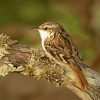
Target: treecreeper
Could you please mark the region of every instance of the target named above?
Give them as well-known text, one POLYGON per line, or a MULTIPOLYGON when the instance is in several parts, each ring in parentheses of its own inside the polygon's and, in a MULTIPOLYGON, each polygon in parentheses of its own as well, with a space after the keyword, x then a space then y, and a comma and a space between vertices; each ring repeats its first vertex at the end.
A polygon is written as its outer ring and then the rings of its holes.
POLYGON ((83 90, 88 87, 88 83, 82 71, 82 69, 87 68, 85 67, 89 67, 89 66, 85 64, 76 46, 72 40, 72 39, 69 33, 65 31, 65 29, 59 24, 55 22, 48 22, 44 23, 37 27, 36 29, 39 31, 41 38, 42 41, 41 41, 43 49, 48 57, 53 60, 58 64, 63 65, 61 66, 68 67, 69 65, 69 69, 70 68, 72 72, 75 77, 75 81, 77 85, 77 87, 78 87, 83 90))

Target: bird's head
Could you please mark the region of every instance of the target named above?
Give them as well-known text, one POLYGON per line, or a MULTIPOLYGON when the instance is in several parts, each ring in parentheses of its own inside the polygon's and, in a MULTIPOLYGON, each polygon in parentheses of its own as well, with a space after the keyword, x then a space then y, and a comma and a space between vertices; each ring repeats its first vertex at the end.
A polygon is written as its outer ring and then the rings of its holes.
POLYGON ((57 23, 53 22, 47 22, 42 24, 38 27, 38 30, 40 34, 42 39, 47 39, 45 38, 50 37, 56 34, 56 32, 57 34, 59 30, 59 32, 64 31, 63 27, 57 23))

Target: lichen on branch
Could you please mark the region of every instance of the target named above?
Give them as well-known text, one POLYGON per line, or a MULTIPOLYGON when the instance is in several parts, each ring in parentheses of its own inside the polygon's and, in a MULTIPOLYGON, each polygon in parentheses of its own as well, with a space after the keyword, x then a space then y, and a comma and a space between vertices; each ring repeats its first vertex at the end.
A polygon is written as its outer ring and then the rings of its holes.
POLYGON ((9 73, 18 72, 24 75, 32 76, 33 77, 39 79, 47 79, 50 83, 54 82, 56 86, 64 86, 68 88, 74 92, 81 98, 84 100, 100 100, 100 74, 96 72, 90 68, 85 68, 87 69, 83 70, 83 73, 89 84, 89 86, 87 89, 81 90, 76 84, 75 77, 72 72, 69 68, 70 67, 64 67, 55 63, 55 62, 51 60, 46 56, 44 51, 39 49, 35 49, 28 46, 26 46, 22 44, 20 44, 16 41, 11 40, 10 37, 2 34, 0 36, 0 75, 3 76, 7 75, 9 73))

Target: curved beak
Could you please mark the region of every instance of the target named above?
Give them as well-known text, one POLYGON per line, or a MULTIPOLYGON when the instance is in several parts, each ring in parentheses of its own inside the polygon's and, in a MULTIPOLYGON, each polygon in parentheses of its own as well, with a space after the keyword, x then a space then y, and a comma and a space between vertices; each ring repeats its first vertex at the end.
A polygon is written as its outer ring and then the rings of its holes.
POLYGON ((32 27, 32 30, 37 31, 40 29, 37 27, 32 27))

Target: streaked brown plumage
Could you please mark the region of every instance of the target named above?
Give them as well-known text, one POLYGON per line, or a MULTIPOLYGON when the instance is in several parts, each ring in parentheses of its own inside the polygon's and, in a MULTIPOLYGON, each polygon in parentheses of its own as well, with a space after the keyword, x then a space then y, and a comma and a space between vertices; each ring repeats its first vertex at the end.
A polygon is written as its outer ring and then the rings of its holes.
POLYGON ((87 80, 85 78, 82 72, 82 68, 84 68, 88 66, 86 65, 85 65, 76 47, 68 33, 66 33, 62 26, 57 23, 51 22, 47 22, 45 23, 41 25, 40 25, 38 29, 41 35, 42 41, 42 46, 44 50, 50 59, 53 59, 57 63, 63 65, 61 64, 66 65, 68 65, 72 71, 75 76, 77 86, 82 89, 83 89, 88 86, 87 80))

